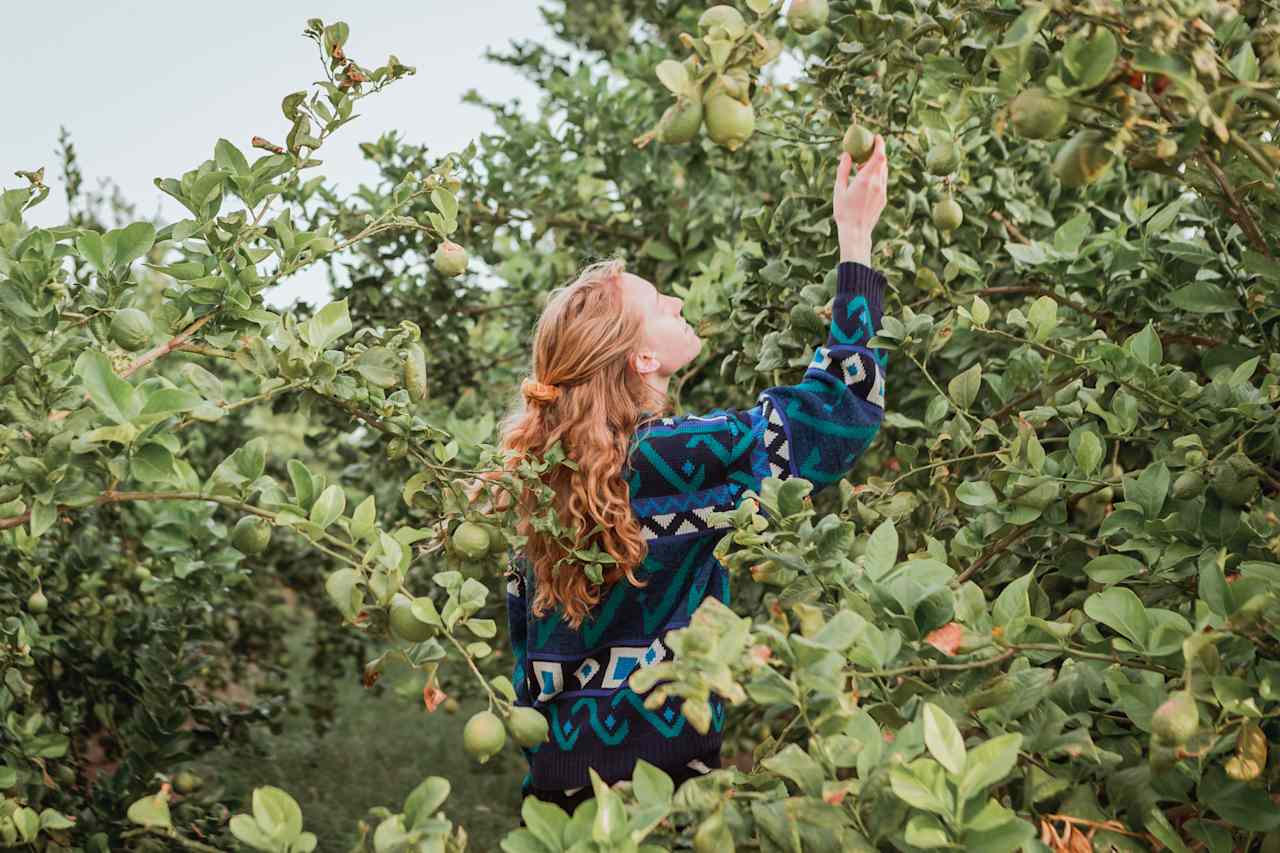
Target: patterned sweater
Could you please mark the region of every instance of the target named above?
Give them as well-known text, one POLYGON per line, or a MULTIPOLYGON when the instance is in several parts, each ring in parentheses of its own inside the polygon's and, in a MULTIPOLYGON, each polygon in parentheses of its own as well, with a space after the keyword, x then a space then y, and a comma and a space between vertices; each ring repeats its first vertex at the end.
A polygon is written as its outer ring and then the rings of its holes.
POLYGON ((519 705, 534 706, 549 718, 550 740, 524 752, 531 768, 522 788, 568 792, 589 784, 588 768, 595 768, 607 784, 630 777, 638 758, 670 772, 699 764, 698 757, 717 754, 723 739, 724 701, 712 694, 712 727, 702 736, 681 716, 679 696, 651 712, 626 682, 632 670, 670 658, 662 639, 667 631, 687 625, 697 607, 709 593, 728 604, 729 576, 712 551, 724 531, 706 520, 708 512, 734 509, 747 489, 758 490, 764 477, 802 477, 813 482, 815 493, 845 476, 879 430, 883 416, 886 351, 865 346, 880 326, 885 279, 879 272, 856 262, 841 262, 837 269, 837 289, 827 345, 817 347, 801 383, 762 390, 753 409, 716 409, 708 414, 650 419, 637 428, 626 470, 631 505, 647 540, 648 554, 635 575, 649 585, 638 589, 625 580, 616 582, 577 631, 571 631, 555 609, 536 619, 527 611, 535 578, 524 553, 513 555, 507 575, 508 622, 514 657, 513 681, 519 705))

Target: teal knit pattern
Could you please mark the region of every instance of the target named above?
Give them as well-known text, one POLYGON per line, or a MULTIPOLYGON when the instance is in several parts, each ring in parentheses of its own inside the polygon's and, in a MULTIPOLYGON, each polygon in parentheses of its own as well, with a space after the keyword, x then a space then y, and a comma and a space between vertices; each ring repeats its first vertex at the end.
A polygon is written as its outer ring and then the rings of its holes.
POLYGON ((628 482, 631 508, 642 529, 649 552, 634 574, 646 585, 637 587, 624 580, 613 585, 578 630, 570 630, 558 608, 537 619, 527 611, 535 578, 524 554, 512 554, 507 579, 508 624, 514 660, 512 676, 519 705, 535 707, 548 717, 551 739, 524 752, 531 768, 522 788, 550 791, 574 790, 589 783, 588 768, 594 768, 607 783, 629 778, 638 758, 672 772, 720 749, 726 712, 721 697, 712 696, 712 721, 707 734, 697 733, 682 715, 678 696, 651 711, 626 682, 633 670, 672 658, 662 639, 668 631, 685 626, 708 594, 729 603, 729 576, 713 552, 727 525, 711 523, 710 513, 734 509, 747 490, 758 490, 765 477, 802 477, 813 482, 816 493, 848 474, 878 431, 883 418, 887 352, 866 346, 880 326, 885 282, 883 275, 862 264, 843 262, 837 268, 837 286, 827 343, 817 347, 800 383, 764 389, 751 410, 716 409, 706 414, 650 419, 637 428, 624 478, 628 482))

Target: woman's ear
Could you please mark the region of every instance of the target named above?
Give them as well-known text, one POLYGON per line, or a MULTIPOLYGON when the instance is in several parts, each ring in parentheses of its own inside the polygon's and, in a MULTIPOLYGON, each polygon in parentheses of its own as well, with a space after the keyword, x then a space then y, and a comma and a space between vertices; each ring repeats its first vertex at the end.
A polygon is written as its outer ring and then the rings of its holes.
POLYGON ((642 375, 654 372, 661 366, 653 353, 645 351, 633 354, 631 358, 632 366, 642 375))

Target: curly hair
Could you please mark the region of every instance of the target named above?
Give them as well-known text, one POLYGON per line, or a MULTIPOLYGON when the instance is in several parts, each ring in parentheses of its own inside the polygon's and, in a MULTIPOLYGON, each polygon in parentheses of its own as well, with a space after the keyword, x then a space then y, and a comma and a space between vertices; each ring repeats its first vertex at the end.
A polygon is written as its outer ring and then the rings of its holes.
MULTIPOLYGON (((517 504, 517 532, 528 537, 524 552, 534 568, 535 580, 531 611, 537 618, 558 605, 566 622, 576 630, 609 586, 623 579, 636 586, 647 585, 634 574, 647 554, 647 545, 631 509, 625 472, 635 428, 646 418, 671 412, 670 399, 647 384, 628 360, 640 339, 643 317, 625 302, 621 285, 626 264, 616 258, 587 265, 570 284, 553 289, 537 324, 532 347, 532 378, 524 381, 500 427, 500 448, 510 451, 506 470, 513 470, 527 459, 540 458, 556 440, 577 470, 558 465, 542 477, 554 492, 553 503, 562 526, 575 530, 579 548, 598 547, 617 561, 603 568, 603 585, 596 585, 555 539, 534 528, 532 516, 538 503, 527 489, 517 504), (556 568, 568 556, 568 568, 556 568)), ((510 505, 510 495, 504 491, 497 505, 501 510, 510 505)))

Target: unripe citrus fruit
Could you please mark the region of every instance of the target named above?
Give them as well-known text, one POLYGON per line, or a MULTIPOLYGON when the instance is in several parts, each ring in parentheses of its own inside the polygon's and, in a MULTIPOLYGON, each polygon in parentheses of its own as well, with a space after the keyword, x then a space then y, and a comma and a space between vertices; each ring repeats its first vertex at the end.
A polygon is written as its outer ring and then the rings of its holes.
POLYGON ((535 708, 524 706, 517 706, 513 708, 507 724, 513 738, 518 744, 524 747, 532 747, 549 740, 549 725, 545 716, 535 708))
POLYGON ((185 770, 178 773, 174 780, 174 787, 180 793, 185 794, 189 794, 203 786, 203 780, 197 775, 189 771, 185 770))
POLYGON ((418 619, 412 612, 412 599, 402 593, 396 593, 393 597, 390 608, 389 621, 393 634, 403 640, 410 642, 423 642, 432 636, 433 630, 431 625, 418 619))
POLYGON ((137 308, 125 308, 116 312, 112 318, 109 328, 109 334, 114 343, 126 350, 136 351, 148 346, 154 333, 152 322, 147 314, 137 308))
POLYGON ((425 353, 421 345, 415 342, 409 345, 404 368, 404 374, 405 386, 411 399, 419 403, 427 398, 428 392, 425 359, 425 353))
POLYGON ((929 173, 936 176, 943 176, 952 174, 960 164, 960 153, 958 147, 953 142, 943 142, 931 147, 926 157, 926 168, 929 173))
POLYGON ((456 714, 460 707, 459 703, 453 697, 449 697, 445 701, 442 706, 445 711, 450 714, 456 714))
POLYGON ((490 538, 488 532, 480 525, 465 521, 452 534, 452 544, 456 551, 464 556, 474 559, 482 557, 487 553, 490 546, 490 538))
POLYGON ((506 741, 506 731, 499 717, 487 710, 479 712, 470 718, 464 728, 463 737, 464 750, 482 764, 501 751, 506 741))
POLYGON ((690 98, 679 98, 675 104, 667 108, 658 125, 658 141, 667 144, 684 144, 692 141, 696 138, 702 123, 703 109, 701 101, 690 98))
POLYGON ((1065 127, 1068 117, 1068 105, 1039 88, 1029 88, 1021 92, 1011 101, 1009 109, 1011 122, 1016 132, 1024 138, 1040 140, 1056 138, 1065 127))
POLYGON ((40 589, 32 593, 27 602, 27 609, 33 613, 43 613, 47 611, 48 607, 48 599, 40 589))
POLYGON ((1108 172, 1112 164, 1113 155, 1104 146, 1106 138, 1102 132, 1091 129, 1078 131, 1061 147, 1055 157, 1051 170, 1067 188, 1076 188, 1094 183, 1108 172))
POLYGON ((1222 501, 1230 506, 1237 507, 1243 506, 1251 500, 1259 489, 1259 479, 1254 474, 1252 464, 1246 455, 1234 454, 1225 461, 1216 465, 1210 484, 1214 492, 1222 501))
POLYGON ((963 211, 959 205, 952 196, 948 196, 934 203, 931 213, 933 224, 941 231, 953 231, 963 223, 963 211))
POLYGON ((709 137, 732 152, 737 150, 754 132, 755 116, 753 107, 722 93, 710 97, 705 106, 704 116, 709 137))
POLYGON ((1195 699, 1186 691, 1179 691, 1157 708, 1153 714, 1151 724, 1152 732, 1158 740, 1167 745, 1183 745, 1196 734, 1199 724, 1198 710, 1195 699))
POLYGON ((746 23, 740 12, 732 6, 726 5, 716 5, 707 9, 698 20, 699 33, 705 36, 713 26, 722 26, 728 31, 730 36, 735 39, 746 32, 746 23))
POLYGON ((850 154, 854 161, 860 164, 866 161, 874 151, 875 139, 874 134, 856 122, 852 122, 846 131, 842 141, 842 150, 850 154))
POLYGON ((788 26, 795 32, 802 35, 812 33, 826 24, 829 15, 828 0, 792 0, 787 15, 788 26))
POLYGON ((272 535, 271 526, 267 520, 255 515, 248 515, 239 519, 231 534, 231 546, 245 555, 256 555, 265 551, 269 544, 272 535))
POLYGON ((1173 482, 1172 491, 1175 498, 1184 499, 1194 497, 1200 494, 1205 486, 1204 478, 1198 471, 1185 471, 1173 482))
POLYGON ((468 266, 468 258, 465 248, 447 239, 438 246, 433 256, 433 260, 436 270, 448 277, 455 277, 465 272, 468 266))

